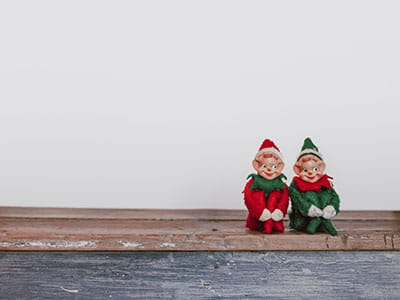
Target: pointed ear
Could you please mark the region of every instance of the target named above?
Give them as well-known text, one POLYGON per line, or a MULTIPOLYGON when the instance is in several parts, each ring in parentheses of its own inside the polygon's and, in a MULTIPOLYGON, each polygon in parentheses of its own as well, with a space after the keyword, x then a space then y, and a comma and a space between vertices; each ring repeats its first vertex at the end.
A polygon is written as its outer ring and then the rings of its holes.
POLYGON ((257 170, 259 166, 259 163, 255 158, 252 163, 254 169, 257 170))
POLYGON ((325 162, 321 160, 320 161, 318 164, 318 168, 319 168, 321 173, 324 173, 326 166, 325 162))
POLYGON ((297 161, 293 167, 293 170, 296 175, 299 175, 301 172, 301 168, 299 163, 297 161))
POLYGON ((280 158, 278 161, 278 166, 277 166, 279 171, 282 172, 284 168, 285 164, 284 163, 280 158))

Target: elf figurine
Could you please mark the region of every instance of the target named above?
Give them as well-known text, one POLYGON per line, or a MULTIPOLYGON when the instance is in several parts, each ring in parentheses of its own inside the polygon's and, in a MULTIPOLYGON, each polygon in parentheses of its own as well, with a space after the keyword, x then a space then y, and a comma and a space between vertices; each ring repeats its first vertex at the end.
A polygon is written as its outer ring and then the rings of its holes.
POLYGON ((297 158, 297 161, 293 167, 294 172, 298 175, 293 178, 292 182, 289 188, 289 192, 291 200, 292 212, 289 213, 290 222, 289 226, 295 230, 302 231, 312 234, 317 231, 322 232, 326 232, 334 236, 338 234, 331 221, 332 218, 339 213, 339 208, 340 200, 331 183, 328 179, 333 179, 324 173, 325 169, 325 163, 321 154, 318 149, 313 143, 310 138, 306 138, 303 146, 297 158))
POLYGON ((247 183, 244 189, 244 201, 249 213, 246 222, 246 226, 253 230, 262 231, 269 235, 273 230, 279 232, 284 232, 283 216, 286 215, 289 202, 288 187, 283 181, 286 177, 282 172, 284 165, 283 158, 279 149, 271 140, 267 139, 262 144, 252 163, 257 173, 249 175, 247 179, 251 178, 247 183))

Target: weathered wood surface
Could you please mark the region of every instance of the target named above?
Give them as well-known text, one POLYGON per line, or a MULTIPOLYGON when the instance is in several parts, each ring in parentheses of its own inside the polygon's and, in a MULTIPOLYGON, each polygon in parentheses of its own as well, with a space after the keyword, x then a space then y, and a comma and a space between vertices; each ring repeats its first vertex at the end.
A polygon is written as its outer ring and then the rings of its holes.
POLYGON ((280 234, 267 235, 247 230, 244 225, 247 212, 240 210, 129 210, 36 208, 14 208, 0 207, 0 250, 32 251, 62 251, 67 250, 90 251, 245 251, 282 250, 400 250, 400 212, 387 211, 371 212, 352 211, 342 213, 333 221, 339 233, 336 237, 325 234, 310 235, 291 231, 280 234))
MULTIPOLYGON (((246 210, 209 209, 141 209, 110 209, 88 208, 62 208, 40 207, 0 207, 0 218, 47 218, 70 219, 112 219, 159 220, 179 220, 183 219, 194 220, 242 220, 246 218, 247 214, 246 210)), ((400 211, 353 211, 342 211, 334 220, 400 220, 400 211)))
POLYGON ((400 252, 339 252, 172 252, 120 253, 46 252, 21 253, 9 252, 0 252, 0 299, 6 299, 186 299, 377 299, 399 299, 400 291, 400 252))

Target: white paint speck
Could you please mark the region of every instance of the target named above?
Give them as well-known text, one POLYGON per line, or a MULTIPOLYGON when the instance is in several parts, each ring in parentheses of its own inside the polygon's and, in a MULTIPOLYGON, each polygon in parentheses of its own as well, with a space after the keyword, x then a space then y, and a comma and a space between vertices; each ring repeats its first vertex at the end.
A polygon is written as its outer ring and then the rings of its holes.
POLYGON ((64 241, 58 242, 48 242, 45 244, 49 247, 54 248, 77 248, 92 247, 96 245, 94 242, 90 241, 64 241))
POLYGON ((211 287, 210 283, 205 281, 202 279, 200 279, 201 285, 205 288, 211 292, 215 294, 216 294, 218 295, 216 296, 221 297, 221 294, 217 294, 216 291, 216 290, 211 287))
POLYGON ((78 290, 67 289, 62 286, 60 288, 65 291, 71 293, 77 293, 80 291, 78 290))
POLYGON ((302 270, 303 274, 308 275, 312 274, 311 270, 307 268, 303 268, 302 270))
POLYGON ((143 244, 138 242, 128 242, 120 241, 120 243, 124 246, 122 247, 129 248, 143 248, 143 244))
POLYGON ((36 247, 45 247, 46 245, 47 244, 39 241, 27 241, 26 244, 27 246, 36 247))
POLYGON ((48 247, 53 248, 74 248, 92 247, 96 246, 96 243, 91 241, 49 241, 47 242, 37 241, 33 240, 35 241, 25 241, 9 243, 6 242, 0 243, 0 247, 21 247, 19 248, 27 247, 48 248, 48 247))
POLYGON ((160 247, 165 248, 174 248, 177 246, 173 243, 164 243, 160 245, 160 247))
POLYGON ((384 256, 385 257, 391 259, 393 259, 393 254, 389 253, 386 253, 385 251, 384 256))
POLYGON ((171 263, 174 263, 175 261, 173 256, 172 253, 169 253, 168 258, 171 263))
POLYGON ((209 289, 211 289, 210 284, 207 282, 201 279, 200 278, 201 285, 206 288, 209 289))

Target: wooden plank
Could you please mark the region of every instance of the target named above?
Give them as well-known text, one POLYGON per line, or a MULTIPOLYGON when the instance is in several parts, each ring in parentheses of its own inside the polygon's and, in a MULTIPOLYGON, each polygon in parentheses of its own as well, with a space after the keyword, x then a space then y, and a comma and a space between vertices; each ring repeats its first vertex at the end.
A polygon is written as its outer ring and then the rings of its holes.
POLYGON ((86 208, 65 208, 33 207, 0 207, 0 218, 4 217, 17 218, 47 218, 70 219, 112 219, 159 220, 175 220, 179 219, 198 220, 241 220, 246 217, 246 210, 226 210, 204 209, 181 209, 177 210, 165 209, 108 209, 86 208))
POLYGON ((0 252, 0 299, 169 299, 331 299, 398 299, 400 294, 400 252, 339 252, 200 252, 196 253, 178 252, 117 253, 47 252, 22 253, 0 252))
MULTIPOLYGON (((162 221, 148 220, 115 220, 61 219, 24 219, 0 218, 0 236, 6 235, 9 236, 44 235, 42 236, 78 234, 82 235, 97 234, 113 235, 114 234, 177 234, 181 233, 194 234, 250 234, 255 232, 246 229, 244 220, 238 221, 227 221, 183 220, 166 220, 162 221)), ((391 220, 383 221, 379 220, 375 221, 353 220, 355 221, 334 220, 335 227, 341 232, 352 233, 385 232, 389 231, 400 232, 400 222, 391 220)), ((279 232, 271 235, 281 235, 279 232)), ((287 220, 284 225, 288 228, 287 220)))
MULTIPOLYGON (((175 220, 179 219, 198 220, 242 220, 246 218, 247 214, 246 210, 207 209, 109 209, 87 208, 29 207, 0 207, 0 218, 47 218, 70 219, 112 219, 161 220, 175 220)), ((334 219, 339 220, 400 220, 400 211, 373 211, 351 210, 349 211, 343 211, 334 219)))
POLYGON ((334 223, 340 234, 335 237, 325 234, 310 235, 296 232, 288 231, 283 234, 277 234, 267 235, 245 229, 245 220, 202 220, 178 219, 166 220, 108 219, 20 218, 0 217, 0 250, 27 251, 59 251, 64 250, 87 251, 229 251, 297 250, 400 250, 400 220, 351 220, 334 220, 334 223))

